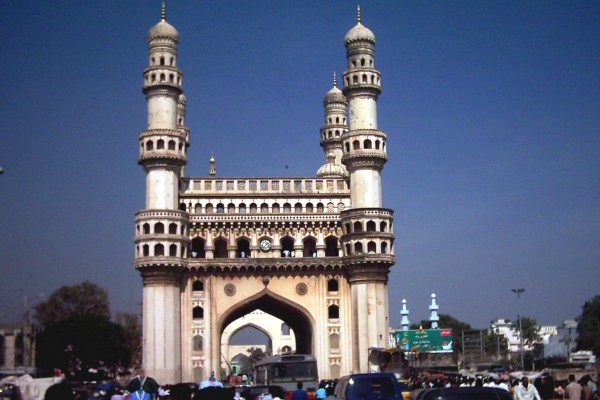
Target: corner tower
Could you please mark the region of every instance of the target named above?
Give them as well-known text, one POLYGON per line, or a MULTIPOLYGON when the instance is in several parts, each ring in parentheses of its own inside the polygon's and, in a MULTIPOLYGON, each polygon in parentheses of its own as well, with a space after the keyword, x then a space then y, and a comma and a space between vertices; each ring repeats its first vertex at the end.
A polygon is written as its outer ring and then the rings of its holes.
POLYGON ((356 338, 353 342, 354 370, 368 371, 368 349, 372 347, 386 347, 389 322, 387 282, 390 268, 395 262, 393 254, 393 210, 382 208, 381 171, 387 160, 385 132, 378 129, 377 110, 377 99, 381 92, 380 73, 375 67, 375 37, 372 31, 362 24, 360 12, 358 7, 357 23, 345 36, 348 67, 343 76, 343 92, 348 102, 349 130, 342 137, 343 152, 342 161, 349 173, 351 208, 340 212, 343 229, 341 241, 344 252, 344 264, 351 289, 353 321, 356 338))
POLYGON ((165 5, 163 1, 161 20, 148 32, 149 65, 143 72, 143 92, 146 96, 148 114, 147 129, 139 134, 140 150, 138 162, 146 171, 146 208, 136 213, 135 218, 136 229, 135 238, 136 253, 135 258, 135 268, 140 272, 143 282, 143 360, 145 370, 160 382, 179 382, 181 378, 181 357, 180 308, 181 278, 187 264, 188 232, 188 213, 179 210, 179 181, 186 163, 186 150, 188 146, 188 131, 185 125, 185 99, 182 88, 182 72, 177 66, 177 51, 179 36, 177 30, 166 21, 165 5))

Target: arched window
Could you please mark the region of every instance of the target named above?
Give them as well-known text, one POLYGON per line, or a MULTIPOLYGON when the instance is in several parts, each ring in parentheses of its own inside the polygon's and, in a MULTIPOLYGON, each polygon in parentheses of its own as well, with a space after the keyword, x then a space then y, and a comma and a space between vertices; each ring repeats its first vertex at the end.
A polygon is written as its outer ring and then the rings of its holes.
POLYGON ((239 239, 237 242, 236 257, 239 258, 249 258, 251 257, 250 248, 250 244, 249 240, 245 239, 239 239))
POLYGON ((267 204, 266 203, 262 203, 261 206, 261 213, 268 213, 268 209, 269 209, 267 204))
POLYGON ((149 141, 147 142, 146 143, 146 150, 148 151, 152 151, 154 148, 153 141, 149 141))
POLYGON ((367 245, 367 252, 370 253, 376 253, 376 243, 372 241, 369 241, 367 245))
POLYGON ((306 213, 312 213, 314 212, 314 208, 312 203, 307 203, 306 206, 306 213))
POLYGON ((229 203, 227 208, 227 212, 231 214, 235 213, 235 205, 233 203, 229 203))
POLYGON ((360 150, 360 142, 357 140, 356 140, 352 142, 353 146, 353 150, 360 150))
POLYGON ((295 213, 301 213, 302 211, 302 204, 300 203, 296 203, 295 206, 295 213))
POLYGON ((387 228, 387 223, 384 221, 380 223, 380 232, 386 232, 387 228))
POLYGON ((330 305, 328 308, 328 319, 339 319, 339 307, 336 305, 330 305))
POLYGON ((292 352, 292 348, 290 346, 286 345, 287 346, 283 346, 281 351, 283 355, 284 354, 290 354, 292 352))
POLYGON ((169 224, 169 234, 177 235, 177 225, 176 223, 173 223, 169 224))
POLYGON ((335 205, 331 202, 330 201, 327 205, 327 212, 330 213, 334 212, 335 210, 335 205))
POLYGON ((363 232, 363 230, 362 223, 360 221, 356 221, 354 224, 354 233, 358 233, 363 232))
POLYGON ((203 319, 204 317, 204 310, 201 306, 197 306, 193 308, 193 319, 203 319))
POLYGON ((290 257, 292 252, 294 251, 294 241, 291 237, 287 236, 286 236, 282 238, 280 242, 281 246, 281 256, 284 257, 290 257))
POLYGON ((176 150, 176 142, 174 140, 170 140, 168 143, 168 149, 170 150, 174 150, 172 151, 176 150))
POLYGON ((376 223, 374 221, 370 220, 371 221, 368 221, 366 226, 367 228, 367 232, 375 232, 376 230, 376 223))
POLYGON ((363 58, 361 58, 360 62, 361 66, 365 66, 365 59, 363 58))
POLYGON ((290 327, 287 323, 283 323, 281 326, 281 334, 285 336, 289 336, 290 334, 290 327))
POLYGON ((187 207, 185 203, 180 203, 179 205, 179 209, 180 211, 184 211, 184 213, 187 209, 187 207))
POLYGON ((290 203, 286 203, 288 202, 284 203, 283 208, 283 212, 286 213, 291 213, 291 207, 290 203))
POLYGON ((387 248, 387 242, 382 242, 381 245, 381 252, 382 254, 386 254, 388 253, 387 248))
POLYGON ((169 256, 174 257, 178 256, 177 255, 177 245, 175 244, 171 244, 169 247, 169 256))
POLYGON ((163 224, 159 222, 160 223, 156 223, 154 227, 154 233, 157 234, 164 234, 164 226, 163 224))
POLYGON ((203 292, 204 290, 204 282, 200 280, 196 280, 198 281, 194 281, 192 285, 192 291, 195 292, 203 292))
POLYGON ((193 351, 199 352, 203 351, 203 340, 202 336, 198 335, 195 335, 193 338, 193 351))
POLYGON ((246 205, 245 203, 241 203, 238 208, 240 214, 241 213, 246 213, 246 205))
POLYGON ((143 226, 143 233, 146 234, 150 234, 150 225, 148 223, 144 223, 143 226))
POLYGON ((338 292, 339 290, 339 283, 337 279, 332 279, 334 278, 327 280, 327 291, 330 292, 338 292))
POLYGON ((379 150, 380 148, 380 142, 381 141, 377 140, 375 142, 375 149, 379 150))
POLYGON ((164 245, 162 244, 156 244, 154 247, 154 255, 157 256, 164 256, 164 245))
POLYGON ((346 251, 346 255, 351 255, 351 248, 350 244, 347 243, 345 246, 346 251))
POLYGON ((206 213, 213 213, 214 211, 214 209, 212 203, 208 203, 206 206, 206 213))
POLYGON ((194 213, 201 213, 202 207, 200 203, 196 203, 194 207, 194 213))
POLYGON ((354 245, 354 254, 362 254, 363 252, 363 246, 361 242, 356 242, 354 245))
POLYGON ((216 209, 217 207, 217 213, 224 213, 224 211, 225 209, 223 204, 222 203, 218 203, 216 209))
POLYGON ((345 230, 345 233, 348 234, 352 233, 351 226, 351 224, 350 223, 346 223, 344 226, 345 230))
POLYGON ((199 237, 196 237, 191 240, 191 257, 194 258, 204 258, 206 257, 205 250, 205 240, 199 237))
POLYGON ((257 207, 256 203, 251 203, 250 206, 250 213, 254 214, 257 213, 257 207))
POLYGON ((324 207, 323 203, 318 203, 317 206, 317 213, 323 213, 324 211, 324 207))
POLYGON ((347 154, 348 153, 350 152, 350 145, 347 141, 345 144, 345 148, 347 154))
POLYGON ((227 243, 224 239, 220 238, 214 242, 214 258, 228 258, 227 245, 227 243))
POLYGON ((272 206, 272 212, 275 213, 279 213, 280 211, 280 207, 278 203, 274 203, 272 206))
POLYGON ((372 149, 372 144, 371 140, 367 139, 366 139, 363 144, 363 148, 366 149, 372 149))
POLYGON ((143 255, 144 257, 148 257, 150 252, 149 251, 149 245, 145 244, 144 246, 143 244, 143 255))
POLYGON ((316 257, 317 255, 316 243, 316 239, 312 237, 307 237, 303 242, 303 257, 316 257))
POLYGON ((336 257, 339 255, 338 246, 338 241, 337 237, 333 236, 328 236, 330 237, 325 238, 325 256, 328 257, 336 257))

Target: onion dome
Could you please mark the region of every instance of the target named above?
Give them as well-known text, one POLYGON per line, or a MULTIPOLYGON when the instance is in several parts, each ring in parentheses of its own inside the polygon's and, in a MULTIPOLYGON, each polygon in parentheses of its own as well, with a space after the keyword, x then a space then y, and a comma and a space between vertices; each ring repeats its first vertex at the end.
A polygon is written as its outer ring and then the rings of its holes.
POLYGON ((333 85, 332 89, 327 92, 324 98, 324 103, 333 103, 335 102, 346 103, 346 99, 342 92, 337 86, 337 84, 336 75, 334 71, 333 78, 333 85))
POLYGON ((148 35, 148 41, 158 38, 170 38, 179 41, 179 34, 177 30, 170 24, 166 20, 166 8, 164 0, 163 2, 161 14, 161 21, 155 25, 149 30, 148 35))
POLYGON ((344 177, 348 175, 347 171, 343 165, 335 163, 335 156, 333 152, 329 152, 327 155, 327 163, 318 169, 317 174, 318 177, 344 177))
POLYGON ((360 6, 358 6, 357 11, 357 24, 351 29, 347 33, 344 40, 346 44, 356 41, 369 41, 375 43, 375 37, 372 31, 363 25, 362 25, 361 21, 360 6))

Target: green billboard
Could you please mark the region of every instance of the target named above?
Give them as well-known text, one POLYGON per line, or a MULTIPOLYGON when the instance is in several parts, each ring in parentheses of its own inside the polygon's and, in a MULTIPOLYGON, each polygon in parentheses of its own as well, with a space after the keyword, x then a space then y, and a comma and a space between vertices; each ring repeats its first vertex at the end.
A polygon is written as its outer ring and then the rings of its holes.
POLYGON ((451 329, 428 329, 424 330, 395 330, 394 335, 397 347, 408 352, 452 353, 453 349, 453 338, 451 329))

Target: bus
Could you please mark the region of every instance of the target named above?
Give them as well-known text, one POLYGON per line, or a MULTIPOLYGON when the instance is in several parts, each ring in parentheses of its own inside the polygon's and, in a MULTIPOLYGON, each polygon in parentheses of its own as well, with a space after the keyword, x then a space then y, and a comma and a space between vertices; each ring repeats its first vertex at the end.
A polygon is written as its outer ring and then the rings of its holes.
POLYGON ((297 388, 297 382, 303 382, 303 387, 309 395, 309 397, 313 397, 319 383, 318 376, 317 363, 314 356, 302 354, 284 354, 274 356, 257 362, 254 367, 254 376, 256 385, 264 385, 269 386, 274 385, 281 386, 287 392, 294 392, 297 388))

